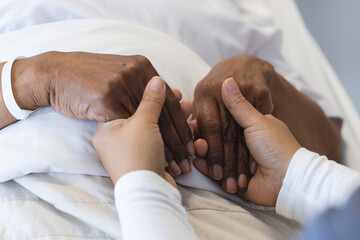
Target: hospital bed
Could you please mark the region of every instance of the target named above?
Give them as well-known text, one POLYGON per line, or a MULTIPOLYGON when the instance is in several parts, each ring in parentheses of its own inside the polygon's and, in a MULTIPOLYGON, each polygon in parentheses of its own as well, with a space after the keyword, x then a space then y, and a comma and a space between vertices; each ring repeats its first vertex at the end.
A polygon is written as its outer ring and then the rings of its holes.
MULTIPOLYGON (((19 122, 0 131, 0 187, 0 236, 4 239, 81 239, 85 237, 99 239, 118 239, 121 233, 112 195, 112 184, 101 165, 91 144, 91 139, 97 124, 90 121, 78 121, 60 116, 50 108, 43 108, 33 114, 25 121, 19 122)), ((0 36, 0 63, 16 56, 31 56, 48 50, 69 51, 85 51, 121 54, 142 54, 148 57, 159 72, 172 86, 183 90, 184 98, 191 99, 196 82, 209 71, 210 66, 195 54, 184 46, 168 36, 143 27, 127 23, 125 18, 120 20, 89 19, 47 23, 46 19, 33 18, 33 26, 23 25, 0 36), (157 41, 145 41, 150 36, 157 41)), ((237 4, 255 24, 266 15, 272 16, 276 24, 283 31, 284 42, 282 46, 282 53, 290 64, 302 74, 310 86, 321 91, 340 111, 344 121, 342 132, 344 140, 343 162, 353 169, 360 170, 360 163, 356 159, 360 152, 357 146, 360 146, 359 117, 336 75, 307 30, 293 1, 278 0, 250 1, 238 0, 237 4)), ((224 194, 217 185, 194 170, 190 176, 179 179, 183 203, 189 214, 189 219, 200 239, 288 239, 299 232, 298 224, 276 215, 273 210, 246 203, 233 196, 224 194)), ((0 3, 0 12, 4 12, 12 1, 0 3)), ((0 28, 5 32, 6 20, 0 28)))

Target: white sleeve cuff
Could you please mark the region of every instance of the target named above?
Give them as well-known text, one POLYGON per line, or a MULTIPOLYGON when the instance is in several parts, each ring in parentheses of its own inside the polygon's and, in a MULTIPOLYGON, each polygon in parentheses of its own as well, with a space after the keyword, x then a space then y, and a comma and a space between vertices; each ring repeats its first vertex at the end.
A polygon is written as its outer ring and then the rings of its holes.
POLYGON ((333 161, 329 161, 325 156, 320 156, 304 148, 300 148, 294 155, 290 163, 279 194, 276 205, 276 212, 288 218, 296 220, 303 223, 327 208, 341 205, 345 203, 351 195, 360 185, 360 174, 357 172, 333 161))
POLYGON ((157 174, 149 171, 134 171, 125 175, 118 180, 115 187, 115 197, 116 205, 120 219, 121 229, 123 239, 196 239, 196 235, 188 221, 187 213, 181 203, 181 196, 178 190, 172 186, 157 174))

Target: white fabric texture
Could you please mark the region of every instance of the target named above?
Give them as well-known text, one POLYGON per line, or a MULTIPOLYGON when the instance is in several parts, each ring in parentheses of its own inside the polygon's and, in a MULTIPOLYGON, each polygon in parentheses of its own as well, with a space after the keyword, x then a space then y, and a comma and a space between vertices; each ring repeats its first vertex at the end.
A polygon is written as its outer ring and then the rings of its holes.
MULTIPOLYGON (((284 45, 276 43, 281 34, 274 25, 274 20, 291 25, 297 21, 293 1, 254 1, 237 1, 238 6, 214 0, 205 3, 206 9, 192 1, 174 1, 175 6, 166 1, 130 1, 46 1, 42 0, 26 1, 11 1, 5 0, 0 2, 0 30, 9 32, 26 27, 30 28, 0 35, 0 61, 6 61, 18 55, 30 56, 47 50, 82 51, 122 54, 142 54, 148 57, 171 86, 182 90, 185 98, 192 99, 192 92, 196 82, 202 78, 210 68, 195 55, 164 35, 155 34, 145 29, 114 21, 85 21, 51 24, 31 28, 32 25, 68 19, 91 18, 113 18, 146 24, 158 23, 148 27, 157 28, 187 44, 209 63, 214 63, 233 54, 249 53, 246 48, 253 49, 258 57, 266 58, 265 50, 259 55, 255 49, 262 46, 263 41, 257 45, 251 41, 256 36, 267 38, 268 55, 281 48, 287 59, 296 59, 305 66, 309 59, 308 53, 320 67, 303 67, 301 72, 307 76, 317 73, 316 81, 307 78, 305 83, 318 82, 340 85, 317 46, 305 41, 312 37, 306 31, 301 38, 289 39, 286 33, 284 45), (211 22, 211 29, 204 27, 209 17, 216 18, 220 16, 232 19, 227 21, 211 22), (229 26, 227 31, 221 31, 225 22, 235 23, 241 34, 229 26), (182 9, 187 25, 181 25, 182 21, 175 19, 182 14, 175 14, 182 9), (283 45, 292 46, 293 58, 289 58, 288 51, 283 51, 283 45), (137 4, 142 8, 133 7, 134 11, 128 11, 132 4, 137 4), (228 36, 216 37, 217 30, 228 36), (233 9, 220 10, 227 6, 233 9), (235 10, 241 15, 235 17, 235 10), (142 20, 133 19, 138 15, 142 20), (155 37, 156 41, 147 41, 155 37), (252 37, 246 37, 248 32, 252 37)), ((56 239, 119 239, 121 235, 112 196, 112 185, 109 179, 92 175, 105 175, 91 145, 91 138, 97 124, 92 122, 82 122, 62 117, 49 108, 43 108, 28 119, 0 131, 0 155, 5 150, 13 159, 0 158, 0 162, 17 176, 23 176, 0 184, 0 210, 2 214, 0 226, 7 226, 0 231, 0 236, 6 239, 41 238, 56 239), (42 148, 40 143, 50 143, 47 149, 42 148), (20 136, 11 143, 5 140, 20 136), (70 135, 61 129, 69 129, 70 135), (42 173, 26 175, 31 172, 42 173), (82 175, 83 171, 91 175, 82 175)), ((293 222, 278 216, 272 211, 257 211, 227 200, 209 191, 220 190, 217 184, 195 173, 180 180, 196 188, 179 187, 191 223, 200 239, 287 239, 296 234, 298 226, 293 222)), ((359 117, 348 110, 348 102, 336 97, 336 92, 326 92, 328 98, 336 100, 336 104, 341 107, 341 113, 351 120, 359 117)), ((347 142, 349 134, 359 137, 358 130, 352 124, 344 136, 347 142)), ((321 106, 329 116, 338 115, 334 109, 321 106)), ((277 67, 278 71, 291 81, 294 77, 277 67)), ((1 172, 0 176, 3 180, 12 178, 8 172, 1 172)), ((305 29, 302 24, 291 30, 296 33, 305 29)), ((350 145, 351 153, 359 152, 354 145, 350 145)), ((280 58, 278 66, 287 64, 280 58)), ((345 154, 345 161, 353 155, 345 154)), ((357 143, 351 138, 350 144, 357 143)), ((290 30, 280 25, 286 31, 290 30)))
MULTIPOLYGON (((141 54, 148 57, 161 76, 165 79, 170 86, 181 90, 185 99, 189 99, 198 80, 204 77, 209 70, 209 66, 187 48, 173 39, 163 34, 131 24, 115 20, 83 20, 54 23, 50 26, 42 25, 32 28, 10 33, 1 38, 7 47, 3 52, 4 56, 22 52, 29 56, 49 50, 69 51, 74 50, 118 54, 141 54), (23 40, 15 43, 14 39, 20 39, 22 35, 27 35, 30 31, 35 34, 23 40), (29 42, 32 42, 32 48, 27 48, 29 42), (38 40, 46 38, 46 43, 38 40), (149 37, 153 41, 147 41, 149 37), (60 47, 58 42, 62 43, 60 47)), ((7 127, 0 132, 0 153, 1 157, 0 178, 2 182, 31 173, 59 172, 68 173, 107 176, 92 145, 92 138, 96 131, 97 123, 93 121, 81 121, 62 116, 49 107, 40 109, 25 121, 20 121, 7 127), (24 141, 18 141, 19 137, 24 141), (17 149, 22 149, 21 153, 17 149)), ((234 196, 224 193, 218 185, 195 170, 192 174, 198 181, 190 181, 184 180, 185 185, 211 190, 236 201, 263 210, 267 208, 247 203, 234 196)))
POLYGON ((73 1, 67 0, 37 0, 33 1, 19 0, 15 2, 11 0, 5 0, 0 3, 0 13, 3 8, 3 18, 0 22, 0 32, 8 32, 37 24, 72 19, 95 18, 104 18, 124 20, 161 31, 179 40, 195 52, 211 66, 222 60, 238 54, 249 54, 271 62, 277 71, 298 89, 306 94, 320 106, 328 116, 341 118, 339 111, 325 98, 313 88, 307 87, 305 79, 286 62, 281 54, 282 40, 282 35, 275 23, 275 17, 267 5, 265 0, 257 0, 252 2, 247 0, 238 1, 232 0, 199 0, 195 1, 189 0, 154 0, 150 2, 146 0, 134 0, 130 3, 125 0, 77 0, 73 1), (22 12, 21 16, 14 18, 11 12, 22 12))
POLYGON ((349 168, 327 159, 325 156, 321 156, 304 148, 300 148, 294 155, 289 166, 280 191, 276 205, 276 212, 290 219, 296 220, 302 223, 306 223, 313 217, 319 214, 328 207, 339 207, 347 202, 350 197, 360 186, 360 173, 349 168))
POLYGON ((188 220, 187 214, 181 203, 181 197, 179 191, 154 172, 148 171, 133 171, 122 176, 117 182, 115 186, 115 197, 116 207, 118 211, 121 226, 123 239, 150 239, 148 240, 157 239, 167 240, 186 239, 197 239, 192 227, 188 220))
MULTIPOLYGON (((58 236, 66 235, 76 239, 80 237, 92 238, 100 235, 100 239, 109 238, 119 238, 120 234, 114 206, 108 198, 112 194, 111 184, 98 177, 78 174, 106 175, 92 147, 91 140, 97 123, 89 121, 79 121, 61 116, 49 108, 42 108, 27 119, 16 123, 0 131, 1 151, 1 175, 2 181, 10 180, 14 174, 19 177, 2 184, 6 193, 0 209, 14 221, 1 220, 6 229, 4 237, 14 236, 18 239, 43 236, 58 236), (21 228, 19 223, 27 224, 26 218, 21 217, 25 214, 35 216, 47 210, 46 219, 39 217, 36 225, 32 224, 27 228, 21 228), (48 227, 47 223, 52 221, 59 222, 59 227, 48 227), (31 172, 38 172, 43 174, 32 174, 20 177, 31 172), (22 187, 14 187, 13 181, 20 185, 22 187), (86 193, 89 187, 94 195, 86 193), (101 191, 106 191, 105 199, 101 191), (44 174, 51 171, 54 174, 44 174), (86 230, 93 227, 93 231, 86 230)), ((185 47, 165 35, 124 22, 108 20, 79 20, 40 25, 0 36, 0 41, 6 48, 2 49, 1 61, 16 55, 30 56, 48 50, 73 51, 85 51, 121 54, 142 54, 148 57, 159 72, 172 86, 182 90, 185 98, 190 99, 194 85, 209 71, 210 67, 185 47), (148 41, 149 37, 155 41, 148 41)), ((263 212, 249 209, 244 205, 239 206, 207 191, 182 188, 181 192, 185 194, 191 223, 197 227, 197 234, 204 239, 214 236, 224 236, 224 229, 232 229, 226 233, 228 239, 238 239, 240 235, 245 239, 257 236, 262 239, 283 239, 293 236, 297 231, 297 225, 274 214, 274 211, 263 212), (222 221, 226 215, 229 221, 222 221), (206 219, 213 219, 210 221, 201 221, 206 219), (208 203, 204 209, 204 202, 208 203), (216 223, 215 229, 212 223, 216 223), (242 228, 238 227, 241 222, 242 228)), ((224 193, 216 183, 203 176, 194 169, 191 175, 186 177, 195 179, 191 186, 212 190, 241 203, 239 198, 224 193)))

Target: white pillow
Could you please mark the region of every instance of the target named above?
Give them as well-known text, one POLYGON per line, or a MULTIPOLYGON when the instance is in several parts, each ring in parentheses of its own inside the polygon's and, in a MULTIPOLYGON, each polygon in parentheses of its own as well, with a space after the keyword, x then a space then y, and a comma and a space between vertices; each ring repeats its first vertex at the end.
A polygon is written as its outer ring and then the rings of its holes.
MULTIPOLYGON (((131 24, 115 20, 75 20, 41 25, 25 29, 0 36, 1 47, 0 52, 0 62, 6 61, 15 56, 31 56, 40 53, 53 50, 62 51, 82 51, 128 55, 139 54, 148 57, 160 74, 168 83, 171 87, 175 87, 181 90, 185 99, 192 99, 193 90, 197 82, 203 78, 210 69, 200 58, 179 42, 161 33, 131 24)), ((91 140, 98 123, 90 121, 81 121, 65 117, 55 112, 51 107, 39 109, 27 119, 11 125, 0 131, 0 182, 5 181, 34 172, 55 172, 78 173, 97 175, 106 175, 92 146, 91 140)))

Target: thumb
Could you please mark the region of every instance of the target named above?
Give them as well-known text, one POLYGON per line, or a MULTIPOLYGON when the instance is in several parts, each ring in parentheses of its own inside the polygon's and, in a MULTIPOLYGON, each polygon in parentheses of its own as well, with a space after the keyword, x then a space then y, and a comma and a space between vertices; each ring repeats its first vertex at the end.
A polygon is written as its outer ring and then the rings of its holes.
POLYGON ((153 121, 157 123, 165 100, 166 90, 164 81, 158 76, 154 76, 148 83, 144 91, 142 99, 137 110, 135 114, 137 115, 141 115, 143 119, 145 119, 149 121, 153 121))
POLYGON ((245 129, 252 126, 259 120, 264 116, 254 108, 245 98, 242 94, 238 87, 233 78, 229 78, 224 81, 222 88, 222 98, 225 105, 239 125, 245 129))

